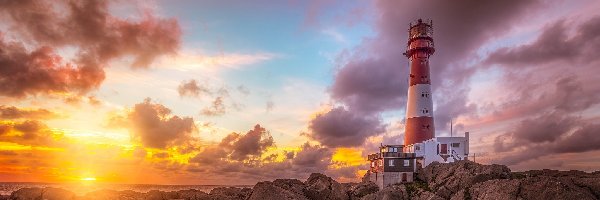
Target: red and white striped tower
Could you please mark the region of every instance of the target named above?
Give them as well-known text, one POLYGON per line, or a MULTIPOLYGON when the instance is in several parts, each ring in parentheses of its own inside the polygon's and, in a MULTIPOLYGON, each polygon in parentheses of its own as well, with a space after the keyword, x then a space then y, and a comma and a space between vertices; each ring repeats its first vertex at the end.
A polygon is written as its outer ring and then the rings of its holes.
POLYGON ((410 64, 409 84, 407 105, 406 112, 406 119, 404 145, 410 145, 415 143, 419 143, 432 138, 435 136, 433 116, 433 108, 431 88, 429 62, 429 57, 435 52, 432 34, 433 34, 432 21, 424 22, 420 19, 414 24, 410 23, 408 44, 407 50, 404 54, 409 58, 410 64))

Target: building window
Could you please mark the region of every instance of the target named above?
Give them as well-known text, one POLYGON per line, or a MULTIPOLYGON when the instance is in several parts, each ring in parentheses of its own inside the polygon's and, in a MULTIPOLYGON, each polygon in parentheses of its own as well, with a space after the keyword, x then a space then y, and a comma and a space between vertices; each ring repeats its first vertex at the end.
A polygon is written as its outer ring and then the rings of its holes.
POLYGON ((424 108, 422 111, 423 114, 425 114, 429 113, 428 109, 424 108))
POLYGON ((404 160, 404 164, 403 162, 404 166, 410 166, 410 160, 404 160))
POLYGON ((393 147, 389 147, 388 152, 397 152, 397 148, 393 147))
POLYGON ((451 143, 451 147, 455 148, 459 148, 460 147, 460 143, 451 143))
POLYGON ((427 92, 422 92, 422 97, 428 98, 429 97, 429 93, 427 92))
POLYGON ((415 145, 415 147, 414 145, 415 151, 419 151, 420 150, 420 146, 419 145, 415 145))
POLYGON ((394 164, 394 160, 392 159, 390 159, 389 162, 389 166, 396 166, 394 164))
POLYGON ((422 125, 422 130, 425 131, 429 130, 430 129, 430 125, 428 124, 426 125, 422 125))

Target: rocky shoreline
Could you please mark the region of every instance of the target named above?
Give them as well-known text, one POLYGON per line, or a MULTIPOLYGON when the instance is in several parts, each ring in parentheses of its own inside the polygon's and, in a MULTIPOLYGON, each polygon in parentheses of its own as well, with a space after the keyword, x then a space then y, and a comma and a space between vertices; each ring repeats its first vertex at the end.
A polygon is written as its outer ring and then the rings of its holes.
POLYGON ((88 193, 82 196, 77 196, 74 192, 57 188, 22 188, 7 196, 0 196, 0 200, 6 199, 15 200, 35 200, 39 199, 58 200, 106 200, 111 199, 134 200, 172 200, 176 199, 197 200, 279 200, 287 199, 308 200, 358 200, 427 199, 431 200, 444 199, 456 200, 461 199, 600 199, 600 171, 589 173, 578 171, 536 170, 524 172, 511 172, 508 167, 501 165, 483 165, 467 161, 461 161, 456 163, 446 164, 434 163, 425 168, 418 174, 417 181, 412 183, 392 185, 381 189, 373 183, 365 181, 361 183, 339 183, 331 178, 319 173, 313 173, 305 182, 295 179, 279 179, 272 181, 259 182, 251 188, 239 188, 229 187, 215 188, 208 193, 197 190, 184 190, 168 192, 154 190, 145 193, 130 191, 101 190, 88 193))

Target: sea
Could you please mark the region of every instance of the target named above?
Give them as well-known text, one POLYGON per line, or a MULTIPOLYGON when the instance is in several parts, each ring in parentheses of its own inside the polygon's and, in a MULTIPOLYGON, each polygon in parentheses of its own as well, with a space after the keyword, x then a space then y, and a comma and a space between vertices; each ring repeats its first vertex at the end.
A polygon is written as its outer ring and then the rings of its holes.
POLYGON ((194 189, 209 193, 213 189, 219 187, 228 187, 251 188, 253 185, 164 185, 142 184, 113 184, 101 183, 87 184, 65 183, 40 183, 18 182, 0 182, 0 195, 9 195, 13 192, 21 188, 32 188, 36 187, 43 188, 47 187, 62 188, 73 192, 79 195, 84 195, 89 192, 105 189, 119 191, 130 190, 144 193, 152 190, 169 191, 174 191, 194 189))

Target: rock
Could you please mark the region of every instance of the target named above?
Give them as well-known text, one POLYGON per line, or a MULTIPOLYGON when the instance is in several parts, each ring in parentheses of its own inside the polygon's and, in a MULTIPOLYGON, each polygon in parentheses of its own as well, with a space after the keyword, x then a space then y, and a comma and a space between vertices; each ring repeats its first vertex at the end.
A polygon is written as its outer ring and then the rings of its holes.
POLYGON ((475 184, 489 180, 496 179, 507 179, 511 177, 510 169, 508 167, 501 165, 483 165, 469 161, 460 161, 453 163, 439 163, 435 162, 420 170, 418 176, 419 179, 427 182, 427 183, 434 193, 444 198, 449 198, 454 194, 475 184))
POLYGON ((52 200, 66 200, 75 199, 76 197, 74 193, 70 191, 64 189, 58 188, 22 188, 12 193, 10 199, 17 200, 35 200, 39 199, 52 200))
POLYGON ((179 194, 179 198, 189 200, 202 200, 211 199, 209 194, 205 193, 205 192, 193 189, 188 189, 190 190, 181 190, 177 192, 179 194))
POLYGON ((521 197, 525 199, 576 199, 580 200, 589 199, 598 199, 591 193, 585 189, 572 184, 559 181, 559 179, 554 177, 528 177, 530 178, 521 179, 521 184, 519 188, 519 192, 518 197, 521 197))
POLYGON ((425 190, 421 189, 418 189, 416 192, 410 199, 417 200, 443 200, 445 199, 441 197, 430 191, 425 190))
POLYGON ((584 178, 574 179, 573 182, 574 184, 583 188, 586 188, 599 199, 600 199, 600 177, 596 178, 584 178))
POLYGON ((361 200, 399 200, 410 199, 407 191, 405 185, 401 184, 395 184, 386 187, 379 191, 375 193, 367 195, 361 198, 361 200))
POLYGON ((276 184, 273 182, 266 181, 264 182, 260 182, 256 184, 253 188, 248 200, 308 200, 308 198, 301 193, 298 193, 296 188, 298 185, 292 181, 288 182, 284 181, 280 181, 276 184), (288 187, 282 185, 288 185, 288 187), (287 189, 284 188, 287 187, 287 189))
POLYGON ((295 179, 277 179, 273 181, 273 183, 274 185, 283 189, 290 191, 299 195, 304 196, 304 189, 306 186, 304 183, 299 180, 295 179))
MULTIPOLYGON (((499 179, 497 180, 493 180, 487 181, 474 185, 471 189, 467 191, 472 199, 489 200, 500 200, 517 199, 519 193, 519 189, 521 182, 520 180, 499 179)), ((458 194, 462 196, 460 197, 465 196, 462 194, 458 194)))
POLYGON ((367 171, 363 177, 362 176, 361 182, 363 183, 370 182, 370 178, 371 174, 370 171, 367 171))
POLYGON ((18 190, 13 192, 12 193, 10 198, 16 200, 32 200, 41 199, 43 189, 41 188, 22 188, 18 190))
POLYGON ((86 194, 81 198, 79 199, 94 200, 107 200, 118 199, 131 200, 144 199, 144 193, 137 192, 129 190, 122 191, 108 190, 100 190, 96 191, 90 192, 86 194))
POLYGON ((528 177, 520 179, 507 179, 491 180, 474 185, 469 191, 468 195, 473 199, 599 199, 594 195, 593 190, 580 187, 573 183, 573 180, 547 176, 537 176, 533 177, 528 177))
POLYGON ((331 178, 319 173, 312 173, 306 182, 305 181, 306 186, 304 190, 304 194, 310 199, 315 200, 345 200, 349 198, 346 191, 342 185, 331 178))
POLYGON ((155 190, 151 190, 144 195, 145 196, 144 199, 147 200, 166 200, 181 199, 179 196, 178 192, 167 192, 155 190))
POLYGON ((348 196, 349 196, 351 200, 359 199, 369 194, 375 193, 379 191, 379 188, 375 183, 371 182, 367 182, 365 183, 361 183, 350 187, 349 191, 348 192, 348 196))
POLYGON ((225 187, 218 187, 220 188, 215 188, 210 191, 210 194, 211 198, 227 200, 230 199, 245 199, 250 195, 251 191, 251 189, 247 188, 225 187))

